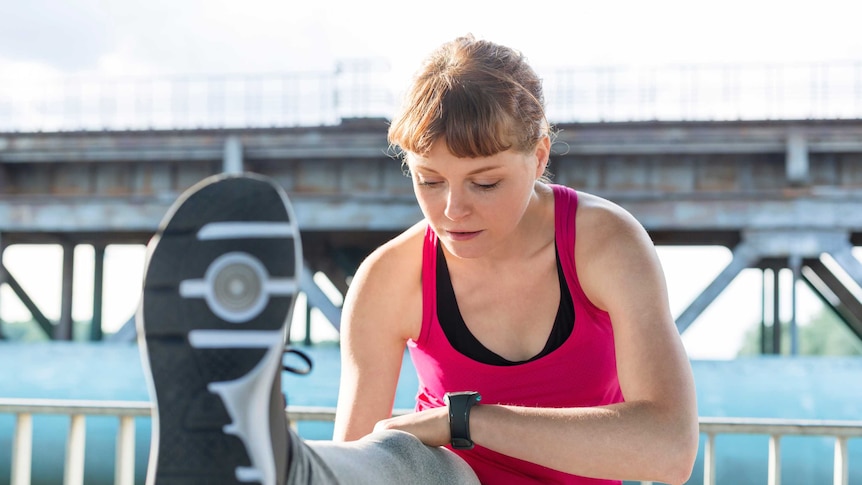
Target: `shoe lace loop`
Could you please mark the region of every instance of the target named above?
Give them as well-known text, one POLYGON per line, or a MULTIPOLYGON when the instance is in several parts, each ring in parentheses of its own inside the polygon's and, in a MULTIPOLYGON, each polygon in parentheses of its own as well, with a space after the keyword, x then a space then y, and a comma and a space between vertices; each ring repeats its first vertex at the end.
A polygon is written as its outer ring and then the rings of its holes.
POLYGON ((313 368, 313 363, 309 355, 304 352, 297 349, 286 346, 283 353, 282 360, 282 367, 284 371, 299 375, 305 375, 311 372, 313 368), (303 361, 303 365, 298 367, 284 363, 284 355, 288 355, 290 354, 298 356, 301 361, 303 361))

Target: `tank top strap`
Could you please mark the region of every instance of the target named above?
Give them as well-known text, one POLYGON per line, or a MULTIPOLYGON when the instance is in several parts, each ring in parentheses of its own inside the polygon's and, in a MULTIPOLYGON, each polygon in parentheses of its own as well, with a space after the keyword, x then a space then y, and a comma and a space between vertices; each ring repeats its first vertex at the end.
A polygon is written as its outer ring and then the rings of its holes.
POLYGON ((563 267, 565 273, 569 275, 574 275, 574 246, 576 238, 576 214, 578 203, 578 195, 576 191, 570 188, 561 185, 551 184, 555 197, 555 233, 557 248, 563 267))
POLYGON ((436 309, 436 266, 438 238, 429 224, 425 232, 423 244, 422 269, 421 277, 422 285, 422 296, 423 314, 421 328, 419 338, 415 341, 420 344, 427 341, 428 335, 432 326, 436 309))

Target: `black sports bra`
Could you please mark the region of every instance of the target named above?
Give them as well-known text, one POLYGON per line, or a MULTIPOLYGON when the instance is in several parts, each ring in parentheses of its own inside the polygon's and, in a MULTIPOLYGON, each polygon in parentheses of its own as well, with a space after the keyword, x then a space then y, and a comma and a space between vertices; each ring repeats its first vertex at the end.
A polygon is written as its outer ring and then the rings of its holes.
POLYGON ((485 347, 468 329, 459 309, 442 247, 438 241, 436 272, 437 316, 445 335, 455 350, 472 359, 485 364, 503 366, 518 365, 538 359, 550 353, 561 346, 572 333, 575 321, 575 314, 572 298, 559 259, 559 255, 555 250, 561 298, 553 327, 543 350, 528 360, 516 362, 507 360, 485 347))

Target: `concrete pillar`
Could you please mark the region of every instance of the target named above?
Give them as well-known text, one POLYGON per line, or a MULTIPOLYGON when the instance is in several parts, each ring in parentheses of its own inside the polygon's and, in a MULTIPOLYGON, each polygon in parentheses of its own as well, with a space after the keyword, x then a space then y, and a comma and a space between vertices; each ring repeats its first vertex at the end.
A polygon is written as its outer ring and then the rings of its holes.
POLYGON ((94 252, 94 278, 92 318, 91 322, 90 337, 91 341, 100 341, 103 337, 102 329, 103 289, 105 244, 101 243, 93 244, 94 252))
POLYGON ((790 354, 796 356, 799 352, 799 334, 797 320, 797 307, 798 303, 797 284, 801 278, 802 257, 798 255, 791 255, 788 262, 788 265, 792 272, 791 296, 791 313, 789 325, 790 337, 790 354))
POLYGON ((772 336, 772 344, 771 353, 777 355, 781 355, 781 329, 780 306, 780 268, 774 266, 773 271, 773 301, 772 336))
POLYGON ((57 325, 54 330, 54 340, 72 340, 73 336, 73 321, 72 317, 73 289, 74 256, 75 244, 67 243, 62 243, 63 255, 63 264, 61 294, 61 307, 60 318, 57 325))
MULTIPOLYGON (((0 232, 0 287, 6 281, 5 272, 5 267, 2 263, 3 258, 3 254, 5 250, 5 244, 3 244, 3 236, 0 232)), ((0 340, 4 340, 6 339, 5 335, 3 331, 3 326, 2 313, 0 313, 0 340)), ((0 298, 0 309, 2 309, 2 298, 0 298)))
POLYGON ((786 174, 788 182, 793 185, 803 185, 807 183, 809 179, 809 156, 806 137, 803 131, 799 129, 792 129, 788 134, 787 142, 786 163, 786 174))
POLYGON ((761 271, 761 310, 760 333, 760 352, 762 356, 768 353, 767 336, 768 326, 767 328, 766 311, 767 300, 766 297, 766 284, 767 278, 765 267, 761 271))
POLYGON ((242 146, 241 142, 238 136, 232 135, 225 140, 223 159, 223 172, 228 173, 241 173, 244 169, 242 146))

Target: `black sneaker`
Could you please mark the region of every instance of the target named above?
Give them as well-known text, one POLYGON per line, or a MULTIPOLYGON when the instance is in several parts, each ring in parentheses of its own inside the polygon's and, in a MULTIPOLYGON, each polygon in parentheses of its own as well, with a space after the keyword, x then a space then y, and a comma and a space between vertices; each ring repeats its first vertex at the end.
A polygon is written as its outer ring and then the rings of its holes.
POLYGON ((287 425, 281 388, 281 362, 301 274, 302 252, 296 217, 284 191, 270 179, 251 174, 213 176, 191 187, 174 203, 149 244, 142 299, 137 319, 138 342, 154 406, 152 437, 147 484, 240 484, 283 485, 289 460, 287 425))

